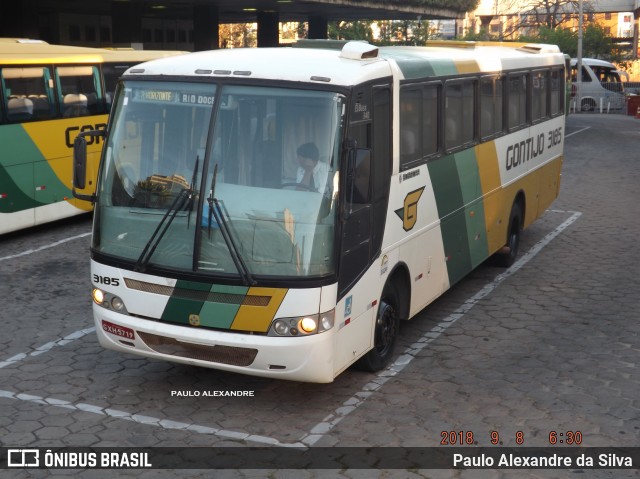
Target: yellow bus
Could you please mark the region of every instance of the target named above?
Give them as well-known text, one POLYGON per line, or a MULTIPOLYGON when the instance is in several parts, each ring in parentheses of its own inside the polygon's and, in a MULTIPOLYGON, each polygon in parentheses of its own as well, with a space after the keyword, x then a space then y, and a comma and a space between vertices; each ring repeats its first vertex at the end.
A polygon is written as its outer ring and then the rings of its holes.
MULTIPOLYGON (((178 53, 168 52, 98 49, 53 45, 36 40, 2 38, 0 42, 0 175, 0 234, 82 213, 91 209, 89 204, 74 199, 71 191, 72 147, 75 136, 81 131, 105 128, 117 78, 129 67, 141 62, 178 53)), ((101 144, 97 138, 90 146, 91 158, 91 174, 95 175, 101 144)), ((90 194, 94 191, 95 179, 91 179, 83 193, 90 194)))
POLYGON ((353 363, 372 372, 384 368, 393 357, 399 322, 411 318, 493 254, 506 267, 515 261, 522 230, 542 215, 559 193, 565 121, 565 58, 555 45, 494 46, 469 43, 430 47, 378 47, 353 41, 339 45, 313 41, 300 44, 308 48, 252 49, 204 52, 137 65, 122 75, 107 132, 81 132, 75 148, 77 187, 83 186, 86 142, 99 137, 105 142, 96 191, 91 256, 94 322, 101 345, 121 352, 252 375, 301 381, 330 382, 353 363))

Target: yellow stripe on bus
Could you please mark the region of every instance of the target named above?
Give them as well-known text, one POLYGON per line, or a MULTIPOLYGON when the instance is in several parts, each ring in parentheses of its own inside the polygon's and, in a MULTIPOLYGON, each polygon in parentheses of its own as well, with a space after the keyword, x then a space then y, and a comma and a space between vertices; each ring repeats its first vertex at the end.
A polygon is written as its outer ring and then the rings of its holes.
POLYGON ((476 156, 481 183, 485 216, 485 223, 487 231, 487 236, 488 250, 491 252, 495 251, 505 244, 506 234, 506 222, 502 220, 509 212, 505 213, 506 203, 503 197, 502 187, 495 142, 491 141, 476 146, 476 156))
POLYGON ((247 293, 246 298, 244 303, 250 303, 250 296, 269 296, 270 300, 267 306, 255 306, 248 304, 244 304, 240 307, 230 328, 233 330, 237 330, 263 332, 267 331, 278 309, 287 293, 288 289, 278 288, 271 288, 251 287, 247 293))

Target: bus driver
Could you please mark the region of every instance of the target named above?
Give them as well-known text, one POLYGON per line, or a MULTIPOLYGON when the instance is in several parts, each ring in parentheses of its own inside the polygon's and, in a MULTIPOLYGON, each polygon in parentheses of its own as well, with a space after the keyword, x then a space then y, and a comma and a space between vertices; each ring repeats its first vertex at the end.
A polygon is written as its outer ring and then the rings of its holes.
POLYGON ((328 167, 326 163, 319 161, 319 152, 317 146, 311 141, 300 146, 297 150, 297 156, 299 164, 296 181, 302 187, 298 189, 305 189, 311 191, 319 191, 324 188, 328 173, 328 167))

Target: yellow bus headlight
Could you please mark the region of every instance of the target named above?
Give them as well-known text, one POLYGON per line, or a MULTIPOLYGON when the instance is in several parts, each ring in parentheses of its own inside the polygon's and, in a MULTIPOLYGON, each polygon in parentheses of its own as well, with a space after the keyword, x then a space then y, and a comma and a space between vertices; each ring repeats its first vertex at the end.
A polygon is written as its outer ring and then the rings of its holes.
POLYGON ((304 317, 299 321, 299 325, 301 330, 307 333, 312 333, 316 330, 317 324, 315 320, 313 318, 309 317, 304 317))
POLYGON ((268 333, 269 336, 286 336, 290 337, 299 336, 305 336, 320 333, 328 330, 332 328, 334 324, 334 309, 325 313, 292 318, 284 318, 276 319, 272 324, 268 333))
POLYGON ((94 302, 99 305, 103 305, 105 297, 104 296, 104 292, 98 288, 94 288, 92 292, 92 297, 94 302))

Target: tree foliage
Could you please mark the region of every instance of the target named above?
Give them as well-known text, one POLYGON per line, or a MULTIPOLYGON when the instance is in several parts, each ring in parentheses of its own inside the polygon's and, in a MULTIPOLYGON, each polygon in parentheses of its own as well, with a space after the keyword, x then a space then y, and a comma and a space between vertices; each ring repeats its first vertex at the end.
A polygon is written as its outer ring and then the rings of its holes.
MULTIPOLYGON (((603 28, 596 23, 589 23, 585 28, 583 34, 583 57, 594 58, 598 58, 608 60, 614 60, 616 55, 611 38, 606 36, 603 28)), ((561 51, 573 57, 577 57, 578 49, 578 33, 567 29, 542 27, 538 33, 533 36, 521 37, 519 41, 526 41, 558 45, 561 51)))
POLYGON ((373 28, 372 30, 373 21, 352 21, 330 22, 328 26, 328 39, 347 40, 365 40, 371 42, 373 41, 373 28))
POLYGON ((404 20, 400 21, 388 20, 382 21, 365 21, 343 22, 334 22, 329 24, 328 35, 329 39, 346 40, 363 40, 380 45, 424 45, 427 40, 436 34, 431 30, 429 21, 410 21, 404 20))
MULTIPOLYGON (((528 10, 523 15, 523 26, 553 29, 557 28, 574 18, 579 11, 579 0, 531 0, 528 10)), ((582 5, 585 13, 592 10, 588 1, 582 5)))
POLYGON ((221 24, 219 27, 220 48, 228 48, 255 47, 257 44, 257 36, 253 25, 249 23, 240 23, 236 24, 221 24))

